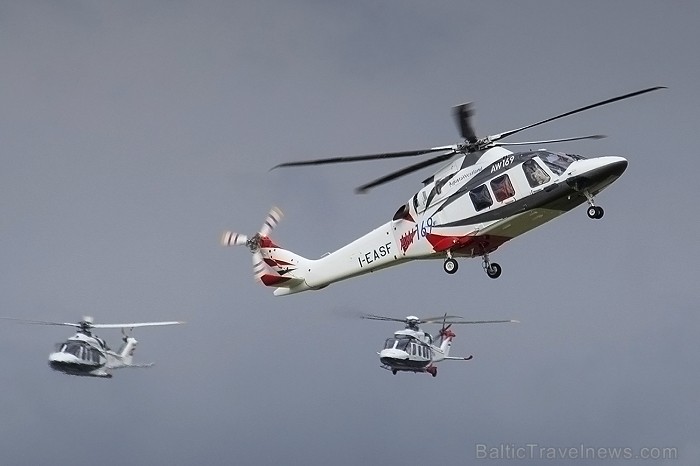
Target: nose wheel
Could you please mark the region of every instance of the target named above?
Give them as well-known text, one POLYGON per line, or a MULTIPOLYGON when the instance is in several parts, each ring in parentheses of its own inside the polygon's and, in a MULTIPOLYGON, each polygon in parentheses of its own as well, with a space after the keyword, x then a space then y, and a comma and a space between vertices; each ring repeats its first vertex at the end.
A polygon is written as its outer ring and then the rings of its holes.
POLYGON ((598 206, 590 206, 587 211, 589 218, 594 219, 599 219, 603 217, 604 213, 604 211, 602 207, 598 206))
POLYGON ((584 195, 586 196, 589 206, 587 210, 587 214, 589 218, 594 219, 601 219, 604 214, 604 208, 595 205, 593 196, 587 191, 584 191, 584 195))

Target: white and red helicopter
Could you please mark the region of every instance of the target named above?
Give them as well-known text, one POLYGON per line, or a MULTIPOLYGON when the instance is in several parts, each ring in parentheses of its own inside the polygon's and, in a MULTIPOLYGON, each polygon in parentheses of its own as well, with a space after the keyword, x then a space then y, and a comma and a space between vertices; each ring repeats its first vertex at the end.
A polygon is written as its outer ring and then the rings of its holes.
POLYGON ((358 187, 361 192, 428 166, 452 160, 423 182, 425 186, 398 209, 391 220, 347 245, 316 260, 308 259, 278 246, 268 236, 283 214, 274 207, 260 231, 251 237, 228 231, 220 239, 224 246, 246 245, 253 254, 254 274, 265 286, 273 287, 276 296, 324 288, 329 284, 413 260, 437 258, 443 260, 445 273, 456 273, 458 266, 455 257, 481 257, 488 277, 497 278, 502 274, 500 265, 490 260, 490 254, 504 243, 551 220, 583 203, 588 203, 588 217, 599 220, 605 211, 595 203, 595 196, 621 176, 628 164, 625 158, 617 156, 586 157, 541 149, 514 153, 503 146, 532 145, 605 137, 597 135, 529 142, 499 142, 504 138, 530 128, 590 109, 664 88, 658 85, 585 106, 523 127, 478 139, 471 124, 472 106, 466 103, 456 107, 454 112, 464 143, 419 150, 313 160, 285 163, 273 167, 299 166, 418 156, 435 152, 440 154, 358 187))
POLYGON ((456 336, 449 328, 454 324, 481 324, 504 323, 519 323, 515 320, 497 320, 475 321, 453 320, 462 318, 458 316, 447 316, 433 317, 421 319, 415 316, 408 316, 404 319, 368 314, 363 314, 361 318, 384 321, 405 322, 405 328, 395 332, 393 337, 386 339, 383 349, 378 353, 382 368, 389 370, 395 375, 400 371, 419 373, 428 373, 435 377, 437 376, 437 370, 436 363, 446 360, 455 360, 466 361, 471 360, 474 356, 460 357, 449 356, 452 340, 456 336), (442 327, 434 338, 428 333, 419 328, 419 324, 429 324, 431 323, 441 323, 442 327))
POLYGON ((49 354, 49 364, 52 369, 70 375, 112 378, 111 370, 128 367, 149 367, 154 364, 133 364, 133 354, 137 343, 136 339, 126 333, 127 329, 131 330, 138 327, 144 327, 178 325, 184 323, 179 321, 113 324, 95 324, 93 318, 85 315, 79 323, 66 323, 9 318, 4 317, 0 319, 30 324, 77 327, 77 333, 62 343, 56 345, 56 351, 49 354), (108 347, 105 341, 92 333, 94 328, 105 329, 121 329, 123 336, 123 345, 117 352, 108 347))

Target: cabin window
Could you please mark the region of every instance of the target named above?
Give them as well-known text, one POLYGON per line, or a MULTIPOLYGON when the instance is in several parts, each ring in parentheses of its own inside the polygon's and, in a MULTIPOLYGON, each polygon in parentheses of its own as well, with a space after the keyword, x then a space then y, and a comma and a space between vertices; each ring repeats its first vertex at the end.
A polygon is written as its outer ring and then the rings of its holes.
POLYGON ((474 189, 469 192, 470 197, 477 212, 487 208, 491 206, 493 202, 490 194, 486 185, 482 185, 474 189))
POLYGON ((498 202, 502 202, 507 199, 512 197, 516 194, 508 175, 503 175, 493 179, 490 183, 492 189, 495 197, 498 202))
POLYGON ((546 183, 550 181, 550 177, 540 166, 535 159, 531 159, 524 162, 522 166, 530 187, 534 188, 538 186, 546 183))

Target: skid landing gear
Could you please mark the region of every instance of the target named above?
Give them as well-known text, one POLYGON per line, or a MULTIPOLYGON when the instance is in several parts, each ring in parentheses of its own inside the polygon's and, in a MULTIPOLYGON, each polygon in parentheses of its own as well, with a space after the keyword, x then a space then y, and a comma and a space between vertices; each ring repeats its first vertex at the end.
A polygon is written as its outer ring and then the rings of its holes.
POLYGON ((589 206, 587 210, 587 215, 592 219, 599 219, 603 217, 604 213, 604 208, 595 205, 593 196, 587 191, 584 191, 584 195, 586 196, 589 206))
POLYGON ((497 263, 493 262, 494 263, 490 262, 488 253, 484 253, 483 258, 483 268, 489 277, 493 279, 500 277, 502 270, 501 266, 497 263))

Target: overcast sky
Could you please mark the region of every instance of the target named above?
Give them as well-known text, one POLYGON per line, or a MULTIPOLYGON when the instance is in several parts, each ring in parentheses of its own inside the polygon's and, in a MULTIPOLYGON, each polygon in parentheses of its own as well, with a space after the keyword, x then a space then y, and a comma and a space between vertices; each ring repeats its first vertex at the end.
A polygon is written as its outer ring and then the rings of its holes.
MULTIPOLYGON (((644 464, 698 465, 700 398, 697 263, 700 258, 697 193, 698 160, 700 5, 697 1, 482 2, 448 1, 196 1, 28 1, 0 1, 0 294, 1 316, 71 322, 90 314, 99 322, 183 319, 189 323, 179 328, 139 329, 136 360, 157 363, 152 369, 121 370, 111 380, 73 377, 50 371, 46 359, 54 344, 72 335, 70 329, 0 324, 0 463, 9 465, 240 464, 503 464, 478 458, 478 446, 594 447, 675 448, 679 459, 644 464), (421 148, 460 142, 450 107, 473 100, 479 136, 515 128, 603 99, 655 85, 669 88, 529 130, 520 141, 607 133, 608 139, 556 145, 556 149, 586 155, 624 155, 631 162, 624 176, 596 199, 607 213, 602 221, 589 220, 583 206, 505 245, 492 256, 504 269, 495 282, 482 273, 480 259, 462 260, 458 274, 446 275, 439 260, 407 264, 310 292, 279 298, 252 280, 250 255, 244 248, 224 249, 217 242, 224 229, 254 234, 273 204, 286 214, 273 236, 277 243, 310 259, 322 256, 386 222, 432 172, 428 169, 358 197, 353 188, 403 166, 401 161, 268 171, 273 165, 289 160, 421 148), (453 354, 475 354, 472 362, 442 362, 438 377, 404 373, 394 376, 380 368, 376 352, 399 325, 357 319, 361 311, 392 316, 455 314, 471 319, 519 319, 522 324, 457 328, 453 354)), ((117 347, 120 333, 104 329, 100 335, 117 347)), ((513 464, 541 464, 541 459, 528 457, 513 464)), ((570 464, 600 464, 609 462, 577 459, 570 464)))

